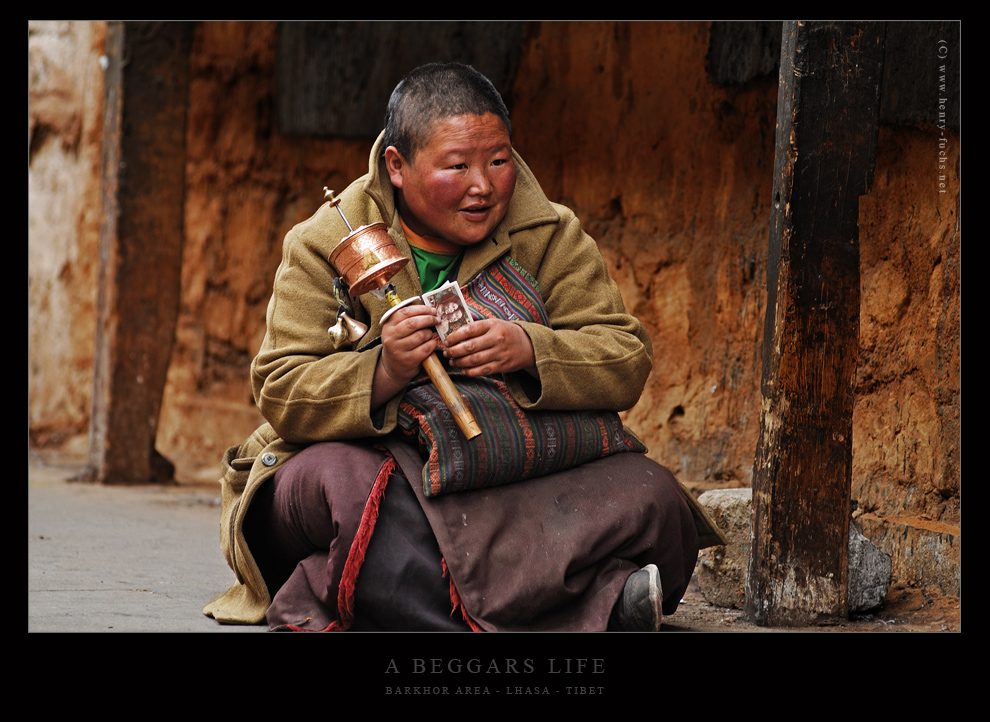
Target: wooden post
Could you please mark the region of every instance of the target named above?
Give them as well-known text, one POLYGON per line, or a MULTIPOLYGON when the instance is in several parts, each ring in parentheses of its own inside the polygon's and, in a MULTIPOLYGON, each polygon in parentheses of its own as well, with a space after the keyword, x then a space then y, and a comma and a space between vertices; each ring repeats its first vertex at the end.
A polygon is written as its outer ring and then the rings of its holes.
POLYGON ((852 411, 857 360, 860 295, 858 229, 858 197, 868 192, 875 160, 884 30, 881 23, 792 22, 784 24, 780 67, 772 223, 768 259, 768 296, 764 335, 761 426, 753 477, 753 544, 747 581, 746 614, 755 623, 767 626, 795 626, 839 621, 848 617, 848 542, 850 507, 852 411))
POLYGON ((185 121, 188 102, 190 27, 187 23, 110 22, 106 31, 107 63, 105 79, 100 262, 93 404, 90 426, 90 477, 101 482, 126 484, 171 481, 172 467, 154 448, 162 397, 178 312, 182 248, 185 163, 185 121))

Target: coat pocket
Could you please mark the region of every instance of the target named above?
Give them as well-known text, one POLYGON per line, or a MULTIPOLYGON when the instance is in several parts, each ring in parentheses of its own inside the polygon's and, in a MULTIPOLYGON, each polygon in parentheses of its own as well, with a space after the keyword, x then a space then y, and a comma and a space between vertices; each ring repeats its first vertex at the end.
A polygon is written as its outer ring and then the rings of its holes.
POLYGON ((240 575, 235 563, 235 526, 233 522, 240 504, 240 499, 248 482, 256 456, 241 456, 241 450, 246 443, 228 448, 221 462, 221 504, 220 535, 221 549, 228 564, 240 579, 240 575))
POLYGON ((232 446, 225 453, 221 465, 222 477, 221 482, 225 488, 229 488, 233 492, 239 493, 243 492, 249 478, 251 469, 257 457, 253 456, 240 456, 241 446, 232 446))

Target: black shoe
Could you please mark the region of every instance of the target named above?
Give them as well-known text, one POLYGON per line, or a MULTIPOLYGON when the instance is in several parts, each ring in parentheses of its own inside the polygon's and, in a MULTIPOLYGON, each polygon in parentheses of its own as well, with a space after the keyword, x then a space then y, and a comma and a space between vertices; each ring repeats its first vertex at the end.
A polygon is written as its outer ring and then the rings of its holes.
POLYGON ((661 605, 662 601, 662 588, 658 569, 655 564, 650 564, 629 576, 625 584, 622 595, 616 604, 613 613, 614 626, 623 631, 638 631, 655 632, 660 630, 662 617, 661 605))

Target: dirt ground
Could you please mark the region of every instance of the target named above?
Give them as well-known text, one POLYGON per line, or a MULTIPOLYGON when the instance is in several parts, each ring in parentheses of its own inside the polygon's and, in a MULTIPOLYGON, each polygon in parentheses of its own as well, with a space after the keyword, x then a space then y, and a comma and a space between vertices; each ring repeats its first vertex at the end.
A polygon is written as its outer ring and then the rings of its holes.
POLYGON ((961 632, 961 608, 959 599, 947 598, 935 589, 917 589, 898 584, 892 586, 882 607, 870 613, 858 616, 843 624, 810 628, 772 630, 756 626, 744 619, 742 610, 716 607, 705 600, 697 586, 697 582, 693 580, 676 614, 663 619, 663 632, 766 632, 770 631, 825 632, 961 632))

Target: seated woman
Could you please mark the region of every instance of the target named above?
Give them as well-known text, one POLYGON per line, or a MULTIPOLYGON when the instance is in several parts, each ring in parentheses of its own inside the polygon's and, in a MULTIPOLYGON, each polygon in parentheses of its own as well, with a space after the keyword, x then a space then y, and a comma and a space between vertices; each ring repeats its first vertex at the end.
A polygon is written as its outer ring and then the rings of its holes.
POLYGON ((269 423, 225 457, 221 542, 238 582, 203 609, 222 622, 267 622, 273 629, 518 630, 658 630, 662 615, 674 612, 692 574, 700 541, 716 535, 667 469, 646 458, 642 444, 623 428, 616 413, 636 404, 652 366, 652 345, 643 325, 627 313, 594 240, 584 233, 572 211, 550 202, 511 144, 511 124, 503 101, 489 81, 467 65, 431 64, 414 70, 394 89, 384 131, 372 149, 369 172, 340 194, 340 212, 329 203, 287 234, 269 308, 265 341, 251 369, 256 402, 269 423), (327 258, 348 231, 344 214, 352 227, 383 221, 400 254, 412 260, 391 279, 401 299, 415 297, 456 279, 475 320, 438 342, 436 310, 427 305, 405 305, 382 319, 390 304, 372 294, 351 298, 327 258), (440 354, 452 378, 474 409, 484 433, 475 441, 461 438, 420 367, 432 354, 440 354), (369 326, 362 339, 351 343, 342 329, 341 311, 369 326))

